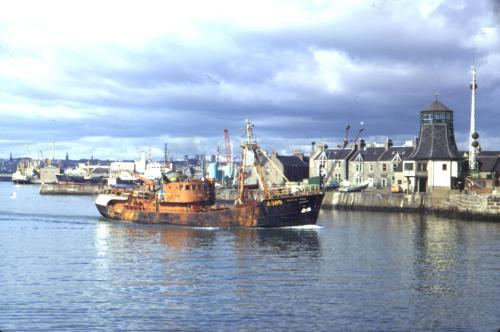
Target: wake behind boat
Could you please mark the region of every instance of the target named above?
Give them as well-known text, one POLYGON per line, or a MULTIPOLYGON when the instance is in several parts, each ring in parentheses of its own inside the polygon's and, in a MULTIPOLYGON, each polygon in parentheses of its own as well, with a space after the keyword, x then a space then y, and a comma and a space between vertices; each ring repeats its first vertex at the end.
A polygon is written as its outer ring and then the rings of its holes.
POLYGON ((265 158, 269 159, 253 139, 253 125, 247 121, 246 126, 246 141, 242 146, 243 157, 240 172, 238 197, 233 206, 222 206, 215 204, 215 183, 211 180, 200 180, 181 178, 170 179, 164 176, 159 186, 153 181, 149 181, 139 188, 131 190, 116 188, 112 188, 99 195, 96 200, 96 207, 105 218, 131 222, 148 223, 160 223, 176 225, 200 227, 283 227, 315 224, 318 216, 324 194, 317 185, 309 185, 291 186, 279 188, 269 188, 264 175, 263 162, 265 158), (253 197, 245 186, 246 165, 247 155, 253 155, 254 162, 251 166, 255 168, 259 182, 262 188, 261 197, 253 197))

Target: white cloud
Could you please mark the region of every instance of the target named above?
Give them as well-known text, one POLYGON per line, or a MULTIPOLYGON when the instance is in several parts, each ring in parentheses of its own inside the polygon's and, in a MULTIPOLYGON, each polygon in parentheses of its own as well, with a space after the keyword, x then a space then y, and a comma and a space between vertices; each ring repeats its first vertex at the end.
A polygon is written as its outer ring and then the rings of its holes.
POLYGON ((473 5, 465 1, 425 0, 410 3, 394 1, 258 0, 249 2, 229 0, 201 1, 51 1, 35 2, 23 0, 4 4, 0 13, 0 113, 6 121, 1 125, 0 149, 8 151, 7 142, 16 142, 16 135, 23 135, 35 143, 57 140, 85 156, 99 146, 95 156, 124 155, 130 157, 150 141, 169 139, 180 150, 200 152, 212 148, 215 141, 212 132, 250 117, 260 124, 266 135, 285 137, 275 143, 285 145, 300 133, 302 140, 336 137, 346 122, 358 121, 361 113, 375 135, 383 135, 388 126, 410 137, 416 135, 401 122, 413 116, 438 91, 462 112, 467 101, 468 68, 475 56, 478 67, 484 112, 493 112, 498 98, 499 36, 486 0, 473 5), (386 117, 391 124, 380 125, 386 117))

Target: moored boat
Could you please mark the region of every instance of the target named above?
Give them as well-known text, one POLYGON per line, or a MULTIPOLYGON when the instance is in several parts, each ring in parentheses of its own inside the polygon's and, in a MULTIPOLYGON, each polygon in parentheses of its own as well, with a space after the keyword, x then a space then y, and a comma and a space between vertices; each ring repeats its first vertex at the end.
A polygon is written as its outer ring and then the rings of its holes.
POLYGON ((57 182, 59 184, 85 184, 102 185, 106 183, 107 181, 108 180, 104 177, 89 177, 78 175, 56 174, 57 182))
POLYGON ((261 166, 263 161, 267 156, 253 140, 252 125, 246 122, 247 136, 246 143, 242 145, 243 156, 240 174, 245 175, 247 154, 253 154, 254 164, 262 189, 260 197, 252 197, 245 186, 245 177, 240 175, 238 197, 233 206, 219 205, 215 203, 215 183, 211 180, 184 179, 178 177, 171 179, 164 177, 162 183, 158 184, 153 181, 146 181, 142 187, 130 189, 111 188, 99 195, 96 200, 95 204, 100 213, 106 218, 123 221, 145 223, 160 223, 187 226, 202 227, 282 227, 315 224, 318 216, 324 194, 317 185, 310 185, 292 186, 280 188, 269 188, 264 177, 264 171, 261 166))
POLYGON ((15 184, 31 184, 32 182, 32 176, 22 172, 18 170, 12 174, 12 182, 15 184))
POLYGON ((342 192, 360 192, 369 187, 370 181, 368 180, 359 184, 350 186, 344 187, 339 188, 339 191, 342 192))
POLYGON ((92 170, 88 167, 81 167, 73 169, 68 169, 62 174, 56 174, 57 184, 83 185, 104 185, 107 181, 107 177, 101 174, 94 174, 92 170))
POLYGON ((22 159, 18 164, 16 168, 16 172, 12 173, 12 182, 16 184, 33 184, 34 180, 39 179, 39 172, 40 168, 39 161, 35 161, 28 159, 22 159))

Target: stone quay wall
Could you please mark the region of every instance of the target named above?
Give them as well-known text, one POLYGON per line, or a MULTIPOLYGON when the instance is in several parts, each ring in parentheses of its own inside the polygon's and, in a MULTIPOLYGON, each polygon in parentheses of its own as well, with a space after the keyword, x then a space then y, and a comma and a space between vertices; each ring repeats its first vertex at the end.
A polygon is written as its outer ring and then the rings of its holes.
POLYGON ((40 190, 40 194, 49 195, 98 195, 99 193, 104 187, 99 185, 85 184, 42 184, 40 190))
MULTIPOLYGON (((347 193, 334 191, 326 192, 321 208, 331 209, 352 210, 383 211, 426 213, 434 213, 454 217, 500 221, 500 195, 486 194, 478 194, 473 192, 443 191, 430 193, 414 194, 392 193, 380 190, 366 190, 368 191, 347 193)), ((236 199, 237 195, 237 190, 233 189, 219 189, 216 196, 218 200, 229 201, 236 199)))

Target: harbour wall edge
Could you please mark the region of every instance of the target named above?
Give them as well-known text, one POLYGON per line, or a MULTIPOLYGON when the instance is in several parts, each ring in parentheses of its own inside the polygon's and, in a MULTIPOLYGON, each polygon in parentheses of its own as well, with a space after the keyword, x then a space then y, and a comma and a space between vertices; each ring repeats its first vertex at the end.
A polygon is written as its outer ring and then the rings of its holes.
MULTIPOLYGON (((500 195, 486 194, 479 194, 472 192, 438 191, 431 193, 420 193, 410 194, 385 192, 374 190, 373 191, 355 192, 348 193, 332 191, 326 193, 321 207, 325 209, 350 210, 379 211, 392 212, 427 213, 432 213, 449 217, 454 217, 462 219, 473 219, 495 221, 500 221, 500 195)), ((234 189, 217 189, 217 199, 225 201, 235 200, 238 192, 234 189)))

